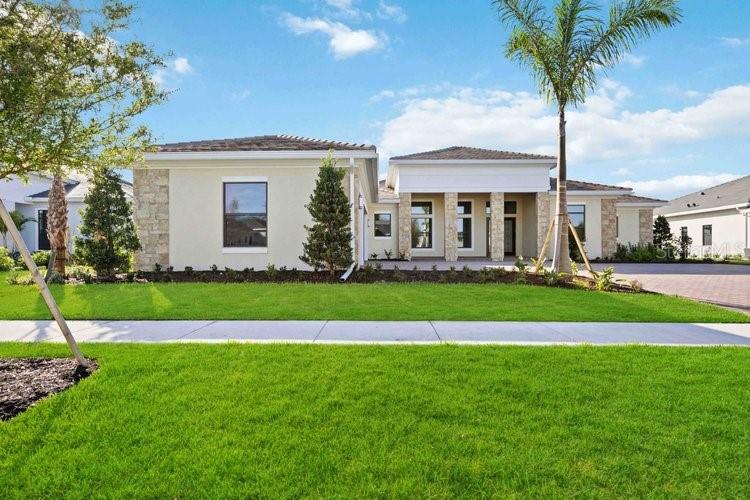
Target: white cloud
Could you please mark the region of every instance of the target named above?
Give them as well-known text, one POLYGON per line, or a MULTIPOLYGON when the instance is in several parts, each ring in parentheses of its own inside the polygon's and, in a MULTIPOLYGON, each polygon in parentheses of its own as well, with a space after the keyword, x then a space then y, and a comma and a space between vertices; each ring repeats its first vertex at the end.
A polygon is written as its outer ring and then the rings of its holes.
POLYGON ((369 98, 369 102, 377 102, 390 99, 404 100, 405 99, 412 99, 420 95, 431 94, 442 92, 450 88, 458 89, 447 82, 442 83, 431 85, 421 85, 406 87, 398 90, 386 89, 379 92, 369 98))
POLYGON ((365 30, 354 30, 342 23, 330 21, 318 18, 302 18, 285 12, 282 18, 285 25, 296 35, 304 35, 318 32, 329 36, 329 46, 334 55, 338 59, 348 58, 363 53, 380 49, 386 43, 387 39, 384 35, 365 30))
POLYGON ((176 73, 181 75, 193 73, 193 69, 186 57, 177 57, 172 63, 172 67, 176 73))
POLYGON ((614 171, 613 174, 617 176, 624 176, 629 175, 632 173, 629 168, 621 167, 614 171))
POLYGON ((637 181, 623 181, 617 185, 632 188, 636 193, 653 195, 655 194, 671 198, 694 191, 710 187, 719 184, 731 181, 740 177, 739 175, 727 173, 720 173, 716 174, 696 175, 680 175, 664 179, 660 179, 637 181))
MULTIPOLYGON (((739 85, 718 90, 708 95, 700 103, 677 110, 659 109, 634 113, 623 108, 631 94, 630 90, 617 82, 605 80, 597 94, 591 96, 581 108, 568 111, 568 157, 572 163, 595 160, 648 158, 668 145, 691 143, 718 136, 750 138, 750 85, 739 85)), ((404 99, 398 115, 384 124, 380 146, 384 153, 399 154, 444 147, 457 144, 510 149, 532 152, 555 153, 557 118, 550 106, 537 96, 522 92, 510 92, 498 89, 450 88, 445 93, 404 99)))
POLYGON ((378 17, 382 19, 391 19, 398 23, 403 23, 407 21, 408 17, 404 9, 398 5, 394 4, 389 4, 381 0, 380 0, 378 5, 377 12, 378 17))
POLYGON ((240 89, 242 90, 233 91, 231 94, 231 99, 237 101, 242 101, 248 98, 251 94, 251 93, 250 89, 240 89))
POLYGON ((165 67, 156 70, 151 77, 152 79, 159 87, 167 89, 174 89, 184 76, 194 73, 194 69, 190 64, 188 58, 184 57, 178 57, 173 60, 166 62, 165 67))
POLYGON ((737 48, 746 45, 750 44, 750 38, 728 37, 720 37, 720 39, 723 44, 733 48, 737 48))
POLYGON ((643 66, 647 58, 644 56, 637 56, 633 54, 626 54, 623 60, 625 63, 635 68, 639 68, 643 66))
POLYGON ((363 15, 362 11, 355 7, 353 0, 325 0, 325 3, 329 6, 335 9, 337 14, 357 19, 363 15))
POLYGON ((702 97, 705 95, 704 93, 696 90, 689 89, 685 89, 677 85, 669 85, 661 88, 661 90, 666 94, 676 97, 681 98, 694 99, 702 97))

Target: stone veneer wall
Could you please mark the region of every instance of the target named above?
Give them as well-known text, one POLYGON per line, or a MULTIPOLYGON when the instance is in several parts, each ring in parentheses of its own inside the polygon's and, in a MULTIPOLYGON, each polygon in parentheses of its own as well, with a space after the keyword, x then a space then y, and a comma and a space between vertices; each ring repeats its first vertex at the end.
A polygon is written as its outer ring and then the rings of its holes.
POLYGON ((446 261, 454 262, 457 261, 458 255, 457 224, 457 208, 458 196, 457 192, 445 192, 444 197, 444 257, 446 261))
POLYGON ((639 243, 644 244, 653 243, 653 209, 639 209, 639 243))
POLYGON ((404 256, 407 260, 411 260, 411 193, 402 193, 399 194, 398 221, 398 248, 399 254, 404 256))
POLYGON ((616 251, 617 245, 617 224, 616 199, 605 199, 601 199, 601 253, 602 257, 612 257, 616 251))
POLYGON ((134 207, 134 221, 142 250, 135 252, 134 264, 135 270, 152 270, 157 263, 164 267, 169 266, 169 169, 135 169, 133 175, 134 207))
POLYGON ((544 192, 537 192, 536 197, 537 234, 537 247, 535 252, 537 257, 542 248, 548 229, 549 231, 550 217, 550 197, 548 193, 544 192))
POLYGON ((490 256, 492 261, 502 261, 505 255, 504 246, 504 193, 500 192, 492 192, 490 195, 490 237, 491 241, 490 256))

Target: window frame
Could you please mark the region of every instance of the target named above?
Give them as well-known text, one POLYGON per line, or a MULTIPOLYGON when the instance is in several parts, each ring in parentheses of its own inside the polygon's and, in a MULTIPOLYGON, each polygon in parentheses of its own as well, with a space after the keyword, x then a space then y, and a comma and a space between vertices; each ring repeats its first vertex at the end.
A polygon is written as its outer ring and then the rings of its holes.
MULTIPOLYGON (((571 207, 582 207, 583 211, 581 212, 583 213, 575 212, 574 213, 583 215, 583 234, 578 234, 581 243, 586 243, 587 221, 586 213, 587 211, 585 203, 570 203, 567 205, 568 219, 575 228, 576 224, 572 224, 572 220, 570 218, 571 211, 571 207)), ((576 227, 576 232, 578 233, 578 227, 576 227)))
MULTIPOLYGON (((463 203, 469 204, 470 210, 469 214, 463 213, 459 213, 457 208, 457 222, 456 226, 457 236, 456 234, 458 244, 458 219, 469 219, 470 223, 470 229, 469 233, 470 242, 470 246, 466 247, 462 246, 457 246, 457 251, 470 251, 474 250, 474 245, 475 237, 474 233, 475 229, 474 216, 474 205, 473 200, 463 199, 457 200, 457 205, 463 203)), ((461 231, 465 233, 467 231, 461 231)))
POLYGON ((373 235, 374 239, 385 240, 392 239, 393 230, 392 232, 393 213, 389 212, 379 211, 381 212, 373 212, 373 235), (378 216, 382 215, 387 215, 389 219, 388 222, 389 228, 389 232, 388 236, 378 236, 376 233, 378 216))
POLYGON ((425 247, 413 247, 414 235, 412 231, 410 245, 412 250, 418 251, 431 250, 434 248, 434 202, 431 200, 413 200, 410 205, 410 228, 414 219, 429 219, 429 239, 430 245, 425 247), (414 204, 429 204, 430 208, 430 214, 414 214, 412 211, 414 204))
POLYGON ((702 245, 705 246, 712 246, 712 232, 713 234, 712 228, 712 224, 707 224, 709 225, 702 225, 702 245), (708 229, 709 242, 706 242, 706 229, 708 229))
POLYGON ((222 203, 221 214, 222 236, 221 247, 222 245, 222 253, 227 254, 239 254, 268 253, 270 216, 268 179, 264 177, 224 177, 221 181, 221 197, 222 203), (226 186, 233 184, 264 184, 265 190, 266 241, 266 246, 246 246, 240 247, 226 246, 226 186))

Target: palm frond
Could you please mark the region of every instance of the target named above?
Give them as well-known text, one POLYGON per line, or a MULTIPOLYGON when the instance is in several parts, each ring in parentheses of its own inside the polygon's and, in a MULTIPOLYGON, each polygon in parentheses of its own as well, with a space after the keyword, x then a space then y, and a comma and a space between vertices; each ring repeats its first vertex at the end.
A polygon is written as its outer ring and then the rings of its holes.
POLYGON ((661 28, 670 27, 680 22, 681 13, 676 0, 617 0, 610 6, 609 21, 606 26, 601 22, 592 22, 586 28, 587 32, 585 37, 588 41, 581 46, 577 52, 571 76, 577 81, 576 85, 585 89, 594 87, 596 82, 596 70, 601 68, 606 70, 615 66, 632 50, 639 41, 649 37, 661 28))
POLYGON ((553 21, 539 0, 493 0, 493 4, 497 7, 502 22, 513 29, 505 48, 506 57, 530 69, 542 93, 549 100, 553 98, 557 99, 557 86, 555 64, 552 39, 548 34, 553 26, 553 21))

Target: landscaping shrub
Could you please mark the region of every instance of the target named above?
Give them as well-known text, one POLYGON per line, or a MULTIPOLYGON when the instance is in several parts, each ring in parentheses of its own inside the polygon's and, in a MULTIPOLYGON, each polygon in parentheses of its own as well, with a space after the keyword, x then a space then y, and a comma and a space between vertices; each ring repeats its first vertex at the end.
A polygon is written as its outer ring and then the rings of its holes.
POLYGON ((15 265, 14 259, 10 257, 8 249, 4 247, 0 247, 0 271, 9 271, 13 269, 15 265))
POLYGON ((604 269, 598 273, 595 282, 596 289, 600 291, 609 290, 612 286, 613 282, 614 268, 611 266, 609 266, 604 269))
POLYGON ((664 250, 651 243, 634 245, 629 243, 624 245, 618 243, 614 256, 614 260, 622 262, 636 262, 638 263, 663 261, 667 259, 668 255, 664 250))
POLYGON ((82 222, 80 228, 81 236, 75 239, 76 249, 80 261, 94 268, 99 276, 112 276, 117 273, 127 272, 131 264, 131 253, 141 248, 132 219, 132 206, 125 196, 120 177, 114 170, 104 169, 97 171, 94 175, 91 189, 84 199, 86 206, 82 214, 82 222))

